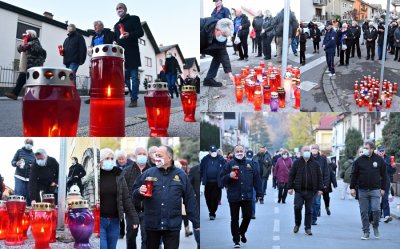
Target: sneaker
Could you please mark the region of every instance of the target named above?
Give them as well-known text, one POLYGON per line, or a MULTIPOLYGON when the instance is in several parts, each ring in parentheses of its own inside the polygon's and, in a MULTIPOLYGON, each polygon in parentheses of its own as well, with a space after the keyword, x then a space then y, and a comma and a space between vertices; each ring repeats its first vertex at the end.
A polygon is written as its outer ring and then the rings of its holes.
POLYGON ((331 73, 328 74, 329 77, 333 77, 333 74, 331 73))
POLYGON ((241 236, 241 241, 242 243, 246 243, 247 241, 247 239, 244 234, 242 235, 241 236))
POLYGON ((312 225, 317 225, 316 221, 314 221, 313 220, 312 225))
POLYGON ((205 79, 203 82, 203 86, 216 87, 221 87, 222 85, 222 83, 220 82, 218 82, 213 79, 205 79))
POLYGON ((306 235, 311 236, 312 236, 312 234, 311 229, 306 229, 305 232, 306 235))
POLYGON ((378 239, 379 239, 380 234, 379 233, 378 227, 374 227, 373 229, 375 238, 378 239))
POLYGON ((299 226, 295 225, 295 226, 293 230, 294 233, 298 233, 299 229, 299 226))
POLYGON ((130 105, 129 103, 129 107, 137 107, 138 106, 137 101, 138 100, 131 100, 130 105))
POLYGON ((327 216, 328 214, 330 217, 331 213, 331 212, 329 207, 326 207, 327 216))
POLYGON ((364 233, 362 237, 360 238, 363 240, 369 240, 369 238, 370 234, 368 233, 364 233))
POLYGON ((211 215, 209 217, 210 220, 215 220, 217 218, 215 216, 211 215))
POLYGON ((394 219, 390 216, 386 216, 384 219, 384 222, 387 223, 388 223, 394 219))
POLYGON ((3 95, 11 99, 16 100, 18 99, 18 96, 13 93, 10 92, 6 93, 3 95))
POLYGON ((240 243, 239 242, 235 242, 234 247, 235 248, 240 248, 240 243))

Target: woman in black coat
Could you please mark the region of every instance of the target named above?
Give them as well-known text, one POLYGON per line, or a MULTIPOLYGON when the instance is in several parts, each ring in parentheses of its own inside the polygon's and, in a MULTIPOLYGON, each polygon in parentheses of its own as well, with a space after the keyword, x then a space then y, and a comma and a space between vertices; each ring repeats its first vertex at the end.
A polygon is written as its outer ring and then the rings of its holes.
POLYGON ((314 52, 312 53, 319 53, 319 44, 321 40, 321 33, 318 27, 318 25, 314 24, 312 28, 311 30, 310 28, 310 34, 311 38, 313 41, 314 52))
POLYGON ((67 180, 67 189, 69 190, 70 187, 74 185, 76 185, 79 187, 81 195, 83 196, 83 190, 84 192, 82 181, 81 179, 86 175, 86 172, 82 165, 78 163, 78 159, 76 157, 72 157, 72 165, 69 169, 69 172, 67 180))

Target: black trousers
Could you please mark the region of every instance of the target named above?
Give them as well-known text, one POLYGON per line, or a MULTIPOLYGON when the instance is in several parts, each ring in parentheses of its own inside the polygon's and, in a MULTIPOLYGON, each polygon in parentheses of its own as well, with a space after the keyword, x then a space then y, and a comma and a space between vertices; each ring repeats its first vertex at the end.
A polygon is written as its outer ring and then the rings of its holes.
POLYGON ((123 220, 120 220, 120 236, 125 236, 125 219, 121 219, 123 220))
POLYGON ((400 62, 400 47, 396 47, 395 50, 395 60, 399 59, 400 62))
POLYGON ((240 241, 240 235, 244 235, 246 233, 251 220, 252 214, 252 202, 253 201, 249 200, 247 201, 229 202, 230 207, 231 221, 231 233, 233 238, 233 242, 235 243, 240 241), (239 227, 239 217, 240 209, 242 209, 242 222, 239 227))
POLYGON ((204 193, 206 201, 207 206, 209 211, 209 215, 214 216, 215 216, 216 212, 218 208, 218 202, 221 198, 221 194, 222 190, 218 187, 218 183, 210 182, 212 183, 206 183, 205 187, 205 191, 204 193))
POLYGON ((305 51, 301 49, 300 52, 300 63, 301 65, 304 61, 304 64, 306 59, 305 55, 305 51))
POLYGON ((247 38, 248 40, 248 35, 244 36, 240 35, 240 33, 239 32, 239 37, 241 41, 238 45, 237 43, 237 49, 239 53, 239 56, 241 59, 248 58, 248 45, 247 38))
POLYGON ((325 207, 329 207, 330 203, 330 198, 329 191, 324 191, 323 194, 323 198, 325 205, 325 207))
POLYGON ((302 191, 298 192, 295 192, 294 203, 295 222, 296 226, 301 226, 302 216, 302 210, 303 204, 305 207, 305 216, 304 221, 305 229, 311 229, 312 213, 312 208, 314 193, 313 191, 302 191))
POLYGON ((146 249, 146 232, 144 224, 144 212, 137 212, 139 217, 140 224, 138 228, 136 229, 133 228, 133 219, 132 219, 127 216, 126 219, 126 239, 127 249, 138 249, 136 248, 146 249), (142 241, 138 243, 140 245, 141 243, 141 248, 140 246, 138 247, 136 241, 138 233, 139 228, 140 228, 141 234, 141 239, 142 241))
POLYGON ((353 44, 352 42, 351 51, 351 55, 353 58, 355 54, 355 50, 357 50, 357 56, 360 57, 361 57, 361 51, 360 47, 359 38, 355 38, 353 44))
POLYGON ((26 73, 24 72, 20 72, 17 80, 16 85, 12 92, 13 93, 18 96, 21 90, 25 84, 26 82, 26 73))
POLYGON ((256 41, 255 39, 256 45, 257 50, 258 48, 258 56, 262 56, 262 52, 263 48, 262 45, 262 41, 261 32, 256 32, 256 39, 255 37, 256 41))
POLYGON ((318 50, 319 52, 319 42, 317 42, 313 41, 313 43, 314 51, 318 50))
POLYGON ((367 41, 366 45, 367 51, 367 58, 370 58, 370 56, 373 60, 375 56, 375 41, 371 42, 367 41))
POLYGON ((273 37, 271 36, 266 36, 264 35, 262 39, 263 45, 263 53, 265 58, 267 59, 271 59, 271 45, 273 37))
POLYGON ((153 231, 147 230, 146 232, 147 238, 146 243, 147 249, 159 249, 161 239, 162 239, 164 247, 162 248, 167 249, 179 249, 180 231, 167 231, 169 230, 163 231, 153 231))
POLYGON ((341 48, 340 53, 340 65, 344 65, 345 62, 347 66, 348 63, 349 65, 350 49, 350 48, 345 49, 347 50, 342 50, 341 48))
POLYGON ((287 183, 278 183, 278 201, 280 201, 285 202, 287 195, 288 191, 287 187, 287 183))

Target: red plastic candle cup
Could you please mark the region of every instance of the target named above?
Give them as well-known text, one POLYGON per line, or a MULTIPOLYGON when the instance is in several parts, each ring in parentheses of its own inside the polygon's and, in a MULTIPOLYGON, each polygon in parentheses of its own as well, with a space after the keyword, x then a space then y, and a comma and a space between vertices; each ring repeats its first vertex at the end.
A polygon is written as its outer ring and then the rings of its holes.
POLYGON ((195 86, 191 86, 187 85, 189 86, 183 86, 182 88, 181 95, 181 99, 184 115, 184 122, 196 122, 195 115, 197 99, 196 89, 195 86))
POLYGON ((240 74, 236 74, 235 77, 235 86, 239 86, 241 83, 241 75, 240 74))
POLYGON ((358 99, 359 91, 358 90, 354 90, 354 99, 357 100, 358 99))
POLYGON ((34 249, 50 249, 49 245, 52 233, 51 231, 54 221, 54 206, 48 203, 36 203, 32 205, 31 220, 31 230, 35 241, 35 245, 34 249))
POLYGON ((293 67, 292 72, 294 78, 300 78, 300 68, 298 67, 293 67))
POLYGON ((22 41, 23 39, 22 45, 27 45, 28 43, 28 34, 23 34, 22 37, 23 38, 22 41))
POLYGON ((238 180, 240 175, 239 166, 234 166, 233 165, 232 170, 235 174, 235 175, 234 179, 237 180, 238 180))
POLYGON ((24 242, 23 234, 23 230, 21 225, 24 214, 26 207, 26 202, 24 196, 17 196, 13 195, 8 198, 6 204, 9 220, 7 232, 5 243, 6 246, 13 246, 22 245, 24 242))
POLYGON ((392 100, 393 99, 389 98, 386 100, 386 108, 389 109, 391 108, 392 100))
POLYGON ((248 100, 249 102, 253 102, 254 95, 255 89, 255 87, 254 82, 250 81, 248 87, 248 100))
POLYGON ((58 48, 60 56, 63 56, 63 46, 61 45, 59 45, 58 48))
POLYGON ((145 193, 144 192, 144 196, 148 197, 152 197, 153 190, 154 184, 155 179, 152 177, 146 177, 145 181, 145 185, 147 189, 145 193))
POLYGON ((22 111, 23 126, 24 136, 49 137, 75 137, 77 132, 80 109, 81 100, 74 85, 73 78, 73 74, 72 70, 65 68, 55 68, 33 67, 27 70, 26 94, 23 98, 22 111))
POLYGON ((101 201, 97 200, 94 210, 94 216, 95 220, 94 227, 94 233, 96 233, 98 238, 100 237, 100 202, 101 201))
POLYGON ((167 83, 163 82, 156 83, 148 83, 148 91, 144 98, 146 108, 146 112, 149 126, 150 130, 150 137, 167 137, 168 133, 167 131, 169 126, 170 112, 171 102, 171 98, 168 91, 167 83))
POLYGON ((268 86, 264 86, 263 92, 263 96, 264 104, 270 104, 271 97, 271 93, 270 86, 266 85, 268 86))
POLYGON ((392 156, 390 158, 390 163, 393 168, 395 164, 395 158, 396 157, 392 156))
POLYGON ((237 86, 236 85, 235 90, 236 101, 238 104, 243 103, 243 87, 241 86, 237 86))
POLYGON ((241 69, 241 78, 245 78, 246 76, 246 69, 241 69))
POLYGON ((276 76, 275 74, 271 74, 269 77, 269 84, 271 91, 272 92, 276 92, 277 90, 276 76))
POLYGON ((257 111, 261 111, 262 109, 262 105, 263 101, 262 96, 262 92, 260 91, 255 91, 254 94, 254 101, 253 99, 254 106, 254 110, 257 111))
POLYGON ((373 103, 371 102, 369 102, 368 109, 371 113, 372 110, 373 108, 373 103))
POLYGON ((91 62, 91 89, 90 112, 90 136, 97 137, 125 137, 125 116, 124 75, 124 49, 117 45, 106 44, 104 45, 99 45, 94 47, 91 62))
POLYGON ((8 226, 9 221, 6 204, 6 201, 0 200, 0 240, 4 240, 6 238, 8 226))
POLYGON ((301 99, 300 96, 301 94, 299 86, 298 88, 297 86, 294 92, 295 100, 295 107, 296 109, 300 109, 300 103, 301 99))
POLYGON ((396 82, 394 83, 393 84, 393 92, 396 93, 397 93, 397 90, 398 86, 396 82))
POLYGON ((363 99, 359 98, 358 101, 358 106, 361 108, 363 104, 363 99))
POLYGON ((283 89, 284 88, 278 87, 278 94, 279 108, 285 108, 285 90, 283 89))
POLYGON ((21 225, 23 232, 23 237, 25 240, 29 237, 27 237, 27 232, 30 226, 30 210, 31 209, 27 208, 26 209, 23 216, 21 225))

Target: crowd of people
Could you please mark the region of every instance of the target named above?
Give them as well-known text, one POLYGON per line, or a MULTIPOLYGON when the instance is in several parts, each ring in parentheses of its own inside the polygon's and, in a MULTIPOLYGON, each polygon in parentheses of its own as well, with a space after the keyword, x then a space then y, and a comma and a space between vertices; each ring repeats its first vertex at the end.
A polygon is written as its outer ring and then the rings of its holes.
POLYGON ((174 160, 174 153, 171 147, 165 146, 152 146, 148 150, 142 147, 137 147, 133 156, 129 158, 126 152, 122 150, 114 151, 108 148, 100 150, 100 173, 101 183, 100 188, 101 210, 100 249, 116 249, 118 238, 123 238, 126 231, 126 248, 158 249, 162 243, 165 249, 172 248, 179 248, 182 220, 185 228, 185 236, 188 237, 194 234, 198 249, 200 246, 199 198, 200 178, 199 165, 189 168, 190 161, 184 160, 174 160), (146 182, 150 178, 153 182, 152 193, 150 197, 147 193, 149 186, 146 182), (136 240, 140 228, 141 241, 136 240), (189 221, 193 223, 193 232, 190 228, 189 221))
MULTIPOLYGON (((318 143, 310 146, 304 146, 298 151, 291 154, 288 150, 282 148, 273 154, 269 153, 266 146, 260 147, 257 154, 241 145, 234 146, 233 151, 224 155, 222 151, 215 146, 209 147, 209 153, 201 159, 200 168, 201 183, 205 186, 204 193, 210 221, 216 220, 218 207, 221 203, 222 192, 225 187, 230 210, 232 239, 234 243, 234 248, 240 248, 240 243, 247 243, 246 233, 252 219, 256 219, 255 203, 264 204, 267 182, 270 175, 272 176, 273 186, 278 192, 278 203, 286 204, 287 195, 294 195, 294 215, 295 225, 292 232, 298 233, 304 219, 305 235, 312 235, 311 227, 317 225, 317 221, 321 214, 321 195, 324 202, 325 210, 328 216, 332 214, 330 207, 330 193, 338 186, 337 179, 337 166, 336 157, 328 157, 321 152, 318 143), (242 220, 239 225, 239 214, 242 210, 242 220), (303 220, 302 213, 303 205, 305 210, 303 220)), ((375 237, 379 239, 379 221, 382 216, 387 223, 392 220, 389 207, 390 184, 393 180, 393 175, 396 169, 384 152, 384 147, 380 146, 376 151, 374 143, 367 141, 360 148, 360 153, 356 159, 350 157, 340 168, 338 174, 344 181, 343 199, 349 185, 353 196, 358 195, 363 231, 362 240, 369 239, 369 227, 371 222, 375 237)))
MULTIPOLYGON (((222 83, 215 80, 219 67, 221 64, 225 72, 232 82, 234 82, 230 60, 231 60, 226 49, 227 41, 231 37, 234 50, 234 54, 239 56, 239 61, 248 61, 249 55, 249 44, 248 46, 249 34, 252 41, 252 52, 258 54, 254 57, 264 57, 264 60, 271 60, 272 56, 271 47, 272 41, 275 41, 277 53, 276 55, 278 64, 282 62, 283 31, 284 19, 284 10, 280 11, 274 18, 269 10, 259 10, 253 20, 251 21, 241 8, 234 8, 230 9, 223 6, 222 0, 214 0, 215 4, 215 8, 212 12, 210 17, 200 19, 200 52, 203 56, 208 55, 213 57, 207 75, 204 80, 203 85, 213 87, 221 87, 222 83)), ((299 25, 294 12, 290 12, 289 27, 289 32, 288 37, 294 54, 297 56, 298 41, 296 37, 296 32, 299 25)))

